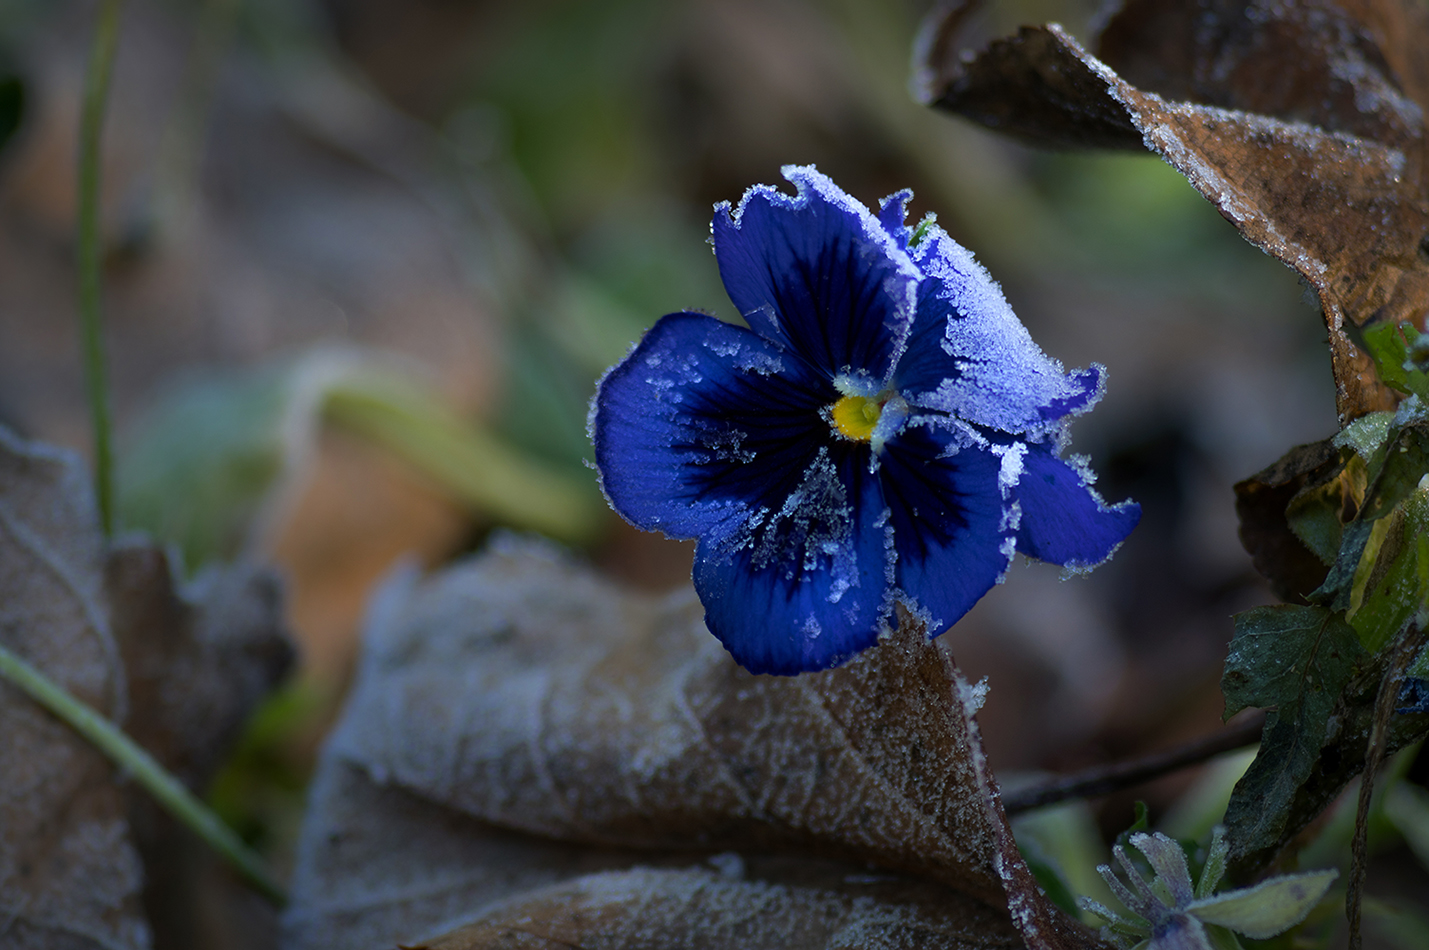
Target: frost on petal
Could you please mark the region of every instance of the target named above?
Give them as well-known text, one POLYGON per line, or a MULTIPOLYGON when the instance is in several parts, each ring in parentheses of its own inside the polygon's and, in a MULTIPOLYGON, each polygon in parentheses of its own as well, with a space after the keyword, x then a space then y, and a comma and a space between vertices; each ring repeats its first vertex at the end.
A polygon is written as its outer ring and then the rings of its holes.
POLYGON ((1017 549, 1025 555, 1073 569, 1088 569, 1106 561, 1139 521, 1140 506, 1127 500, 1109 508, 1090 486, 1094 477, 1083 463, 1059 459, 1046 444, 1030 444, 1023 460, 1023 469, 1015 493, 1021 509, 1021 517, 1017 533, 1017 549))
POLYGON ((999 485, 1004 460, 978 445, 955 448, 947 431, 911 422, 898 437, 889 441, 878 468, 896 552, 895 583, 916 613, 928 621, 930 633, 942 632, 963 616, 1004 574, 1012 554, 1012 530, 1007 524, 1003 494, 999 485))
POLYGON ((695 558, 694 584, 706 609, 706 623, 740 664, 754 673, 790 674, 827 668, 874 644, 885 622, 888 567, 884 530, 875 523, 882 509, 875 478, 868 473, 858 452, 837 444, 819 451, 777 509, 764 509, 722 533, 702 537, 695 558))
POLYGON ((611 369, 598 385, 589 422, 602 486, 613 508, 638 527, 688 539, 715 530, 727 522, 740 523, 767 498, 786 494, 808 461, 831 436, 819 410, 837 396, 829 385, 813 375, 802 361, 746 329, 726 324, 704 314, 684 313, 663 317, 622 362, 611 369))
POLYGON ((878 219, 886 231, 897 243, 900 248, 907 250, 914 230, 906 225, 907 205, 913 196, 911 189, 903 189, 881 200, 878 219))
POLYGON ((915 250, 916 260, 926 277, 919 289, 916 315, 904 357, 897 368, 895 383, 912 404, 950 413, 970 422, 1012 433, 1042 434, 1056 431, 1062 417, 1087 411, 1102 396, 1102 373, 1098 367, 1067 374, 1059 362, 1043 354, 1011 309, 998 286, 967 250, 934 226, 915 250))
POLYGON ((920 273, 897 238, 871 212, 811 166, 786 166, 782 172, 799 190, 793 197, 765 184, 749 188, 731 217, 729 204, 718 205, 712 224, 713 241, 722 279, 731 298, 756 333, 799 354, 831 378, 842 373, 862 373, 881 383, 887 379, 900 354, 913 316, 920 273))

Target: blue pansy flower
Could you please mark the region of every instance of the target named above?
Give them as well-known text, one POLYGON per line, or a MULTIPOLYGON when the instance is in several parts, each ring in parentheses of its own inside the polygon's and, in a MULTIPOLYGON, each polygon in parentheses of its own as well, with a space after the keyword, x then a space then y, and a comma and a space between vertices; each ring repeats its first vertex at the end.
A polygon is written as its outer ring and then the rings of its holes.
POLYGON ((1092 477, 1082 461, 1062 459, 1068 418, 1088 410, 1103 393, 1102 367, 1068 373, 1040 351, 983 268, 940 228, 906 226, 907 190, 883 200, 877 217, 812 167, 788 166, 782 174, 798 187, 796 197, 762 185, 749 189, 732 215, 728 202, 716 207, 711 239, 726 290, 748 323, 747 330, 698 312, 665 315, 599 383, 589 419, 602 488, 614 509, 637 527, 698 541, 692 576, 710 628, 739 663, 754 673, 789 674, 832 667, 873 644, 895 621, 899 601, 935 635, 955 622, 1002 577, 1016 551, 1075 569, 1103 562, 1139 521, 1139 507, 1129 501, 1109 508, 1089 486, 1092 477))

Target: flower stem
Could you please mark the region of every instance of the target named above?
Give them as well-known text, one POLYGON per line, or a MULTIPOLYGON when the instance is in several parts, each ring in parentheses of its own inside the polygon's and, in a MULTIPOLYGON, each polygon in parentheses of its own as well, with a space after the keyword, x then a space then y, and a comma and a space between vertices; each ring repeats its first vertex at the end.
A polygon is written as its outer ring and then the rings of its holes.
POLYGON ((270 875, 262 860, 244 844, 231 829, 146 751, 109 721, 7 648, 0 646, 0 677, 12 683, 90 742, 133 778, 179 821, 226 858, 254 887, 280 907, 287 902, 282 888, 270 875))
POLYGON ((114 516, 111 429, 100 306, 101 251, 100 210, 101 137, 108 89, 116 52, 121 0, 102 0, 86 76, 79 134, 78 167, 77 261, 79 284, 79 308, 85 377, 94 433, 94 459, 97 502, 102 529, 107 538, 114 533, 114 516))

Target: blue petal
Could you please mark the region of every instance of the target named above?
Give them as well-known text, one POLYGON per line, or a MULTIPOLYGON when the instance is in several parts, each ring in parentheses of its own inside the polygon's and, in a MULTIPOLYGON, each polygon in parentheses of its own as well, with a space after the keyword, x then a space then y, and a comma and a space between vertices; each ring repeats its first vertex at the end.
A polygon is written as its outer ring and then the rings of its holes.
POLYGON ((693 571, 694 585, 706 610, 706 624, 740 665, 752 672, 786 675, 828 668, 875 644, 889 612, 889 558, 886 530, 877 523, 882 510, 877 479, 867 471, 868 446, 840 440, 820 451, 800 474, 799 483, 782 507, 756 513, 746 525, 727 525, 722 532, 700 538, 693 571))
POLYGON ((1402 679, 1402 685, 1396 701, 1400 704, 1395 710, 1396 714, 1403 715, 1429 713, 1429 681, 1421 677, 1407 676, 1402 679))
POLYGON ((590 429, 602 486, 613 508, 634 525, 686 539, 744 520, 751 509, 779 505, 768 498, 786 498, 818 449, 835 438, 820 412, 838 396, 830 384, 795 356, 747 330, 699 313, 677 313, 660 319, 628 356, 601 379, 591 406, 590 429))
POLYGON ((896 372, 895 384, 911 404, 948 413, 975 424, 1013 433, 1043 432, 1067 415, 1086 412, 1102 394, 1102 373, 1098 367, 1070 374, 1040 350, 1012 311, 997 285, 967 250, 934 226, 916 248, 917 262, 927 276, 919 290, 916 313, 906 350, 896 372))
POLYGON ((782 173, 799 188, 795 198, 764 185, 749 188, 732 218, 727 204, 718 205, 712 224, 713 241, 722 279, 732 300, 757 334, 795 351, 830 377, 854 373, 880 384, 887 380, 901 350, 913 314, 919 273, 906 252, 867 209, 811 167, 786 166, 782 173))
POLYGON ((878 220, 885 230, 896 242, 900 249, 907 250, 914 229, 906 226, 907 205, 914 195, 911 189, 903 189, 881 200, 878 220))
POLYGON ((1084 569, 1096 566, 1106 560, 1139 522, 1140 506, 1129 500, 1108 508, 1088 483, 1087 473, 1055 455, 1047 445, 1031 444, 1022 460, 1022 472, 1014 493, 1021 507, 1021 518, 1017 536, 1017 549, 1023 554, 1074 569, 1084 569))
POLYGON ((1012 555, 1012 535, 1000 482, 1002 460, 990 450, 976 445, 958 446, 951 432, 916 420, 886 444, 879 470, 896 552, 895 583, 927 623, 930 634, 941 632, 961 618, 1004 574, 1012 555))

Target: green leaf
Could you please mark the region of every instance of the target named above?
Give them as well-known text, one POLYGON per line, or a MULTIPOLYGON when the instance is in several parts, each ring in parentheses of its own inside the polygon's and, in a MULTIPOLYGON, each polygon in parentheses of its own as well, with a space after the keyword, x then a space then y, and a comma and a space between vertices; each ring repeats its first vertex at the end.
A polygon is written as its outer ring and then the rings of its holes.
POLYGON ((1338 871, 1332 869, 1272 878, 1253 887, 1231 891, 1193 902, 1187 910, 1204 923, 1222 926, 1255 939, 1266 939, 1281 933, 1301 922, 1324 896, 1338 876, 1338 871))
POLYGON ((1429 471, 1429 424, 1421 422, 1403 427, 1388 445, 1383 465, 1374 473, 1366 494, 1365 501, 1357 517, 1363 519, 1378 519, 1384 517, 1419 487, 1429 471))
POLYGON ((1367 414, 1354 420, 1344 427, 1331 441, 1336 448, 1350 448, 1367 464, 1373 464, 1387 443, 1395 414, 1391 412, 1382 411, 1367 414))
POLYGON ((1323 608, 1284 605, 1258 608, 1238 614, 1222 680, 1227 718, 1245 707, 1275 707, 1267 719, 1259 754, 1233 792, 1226 816, 1227 834, 1245 852, 1277 841, 1297 791, 1310 776, 1326 738, 1327 723, 1335 705, 1366 656, 1355 630, 1339 615, 1323 608))
POLYGON ((1341 546, 1335 562, 1322 586, 1310 596, 1311 600, 1343 610, 1351 608, 1357 579, 1366 576, 1359 573, 1367 557, 1372 565, 1389 527, 1376 524, 1397 509, 1420 485, 1429 470, 1429 426, 1421 422, 1405 426, 1397 431, 1390 430, 1390 439, 1381 451, 1368 461, 1369 481, 1362 504, 1353 521, 1345 526, 1341 546))
POLYGON ((1293 534, 1328 567, 1334 565, 1343 540, 1342 514, 1345 507, 1345 487, 1340 476, 1324 484, 1308 486, 1293 497, 1286 509, 1286 520, 1293 534))
POLYGON ((1374 558, 1364 557, 1356 575, 1348 619, 1368 652, 1375 653, 1401 631, 1424 606, 1429 595, 1429 534, 1429 492, 1414 493, 1393 516, 1376 521, 1375 535, 1383 535, 1378 544, 1367 545, 1367 554, 1374 548, 1374 558))
POLYGON ((1353 630, 1341 616, 1323 608, 1311 606, 1280 605, 1254 608, 1237 615, 1221 685, 1226 698, 1225 719, 1248 707, 1277 707, 1282 720, 1293 717, 1295 708, 1306 702, 1332 704, 1354 673, 1364 655, 1353 630))
POLYGON ((1199 900, 1207 897, 1214 892, 1224 875, 1228 845, 1226 839, 1224 826, 1217 825, 1213 831, 1206 858, 1195 886, 1195 897, 1199 900))
POLYGON ((1380 380, 1400 393, 1418 395, 1421 399, 1429 400, 1429 376, 1410 360, 1410 343, 1419 337, 1417 329, 1411 324, 1397 325, 1393 323, 1385 323, 1363 330, 1362 335, 1370 356, 1374 361, 1380 380), (1408 338, 1408 334, 1414 334, 1414 338, 1408 338))

